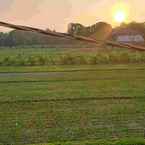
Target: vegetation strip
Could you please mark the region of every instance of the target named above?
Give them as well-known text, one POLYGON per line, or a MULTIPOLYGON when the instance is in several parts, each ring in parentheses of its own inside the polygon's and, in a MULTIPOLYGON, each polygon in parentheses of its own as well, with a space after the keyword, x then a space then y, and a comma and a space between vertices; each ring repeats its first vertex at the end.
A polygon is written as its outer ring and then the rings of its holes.
MULTIPOLYGON (((28 81, 30 80, 26 81, 28 80, 16 81, 0 81, 0 84, 4 84, 11 83, 9 84, 18 83, 40 83, 55 82, 73 82, 86 81, 90 81, 105 80, 119 80, 119 78, 109 78, 105 77, 107 78, 99 78, 85 79, 74 79, 70 80, 72 79, 67 80, 69 79, 65 80, 58 80, 60 79, 56 80, 32 80, 28 81)), ((137 80, 145 80, 145 78, 139 77, 137 78, 135 79, 137 80)))
POLYGON ((42 99, 44 100, 40 99, 36 100, 35 99, 31 100, 25 100, 9 101, 0 101, 0 104, 8 104, 12 103, 10 104, 15 103, 13 104, 17 103, 15 104, 20 103, 35 103, 50 102, 56 102, 71 101, 86 101, 101 100, 132 100, 137 99, 135 100, 145 99, 145 97, 143 96, 138 97, 140 96, 136 97, 92 97, 76 98, 72 98, 56 99, 42 99))
POLYGON ((0 74, 5 74, 14 73, 18 74, 25 73, 23 74, 32 73, 46 73, 49 72, 47 73, 52 72, 59 72, 57 73, 62 72, 69 72, 67 73, 72 72, 86 72, 101 71, 119 71, 134 70, 139 70, 140 71, 145 70, 145 68, 112 68, 104 69, 98 68, 100 69, 81 69, 67 70, 63 69, 65 70, 53 70, 39 71, 21 71, 23 72, 17 71, 1 71, 0 69, 0 74))
POLYGON ((78 141, 74 141, 60 142, 49 143, 33 144, 34 145, 145 145, 145 140, 142 138, 124 138, 126 139, 121 139, 117 140, 119 139, 109 140, 93 140, 81 141, 83 140, 78 141))

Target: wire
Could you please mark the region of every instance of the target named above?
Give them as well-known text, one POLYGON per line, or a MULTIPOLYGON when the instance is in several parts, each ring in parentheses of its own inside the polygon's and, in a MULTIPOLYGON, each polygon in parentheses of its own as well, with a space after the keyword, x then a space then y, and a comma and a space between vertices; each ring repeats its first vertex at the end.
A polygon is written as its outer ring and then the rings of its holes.
POLYGON ((87 37, 75 35, 71 35, 66 33, 61 33, 57 32, 47 31, 40 29, 27 26, 17 25, 12 24, 4 22, 1 22, 0 20, 0 26, 6 27, 18 30, 27 31, 40 33, 46 35, 58 37, 70 39, 73 39, 87 42, 96 44, 102 46, 100 45, 105 45, 120 47, 131 49, 137 50, 140 51, 145 51, 145 47, 131 44, 125 44, 112 41, 102 41, 100 40, 98 41, 94 39, 87 37))

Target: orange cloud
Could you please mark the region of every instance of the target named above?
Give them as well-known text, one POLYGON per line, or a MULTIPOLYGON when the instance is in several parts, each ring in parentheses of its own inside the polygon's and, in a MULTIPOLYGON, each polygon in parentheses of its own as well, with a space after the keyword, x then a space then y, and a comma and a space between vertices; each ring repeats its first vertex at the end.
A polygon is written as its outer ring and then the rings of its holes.
POLYGON ((84 0, 0 0, 0 20, 2 21, 6 21, 18 24, 29 25, 41 28, 45 28, 44 29, 48 27, 52 29, 56 29, 58 31, 65 31, 68 23, 71 22, 79 22, 86 25, 89 25, 93 23, 96 23, 96 21, 105 21, 109 23, 113 24, 112 15, 111 8, 112 10, 113 4, 114 5, 120 1, 122 1, 129 4, 131 8, 128 18, 128 21, 144 21, 145 19, 145 8, 144 10, 145 1, 143 0, 140 2, 137 0, 84 0))

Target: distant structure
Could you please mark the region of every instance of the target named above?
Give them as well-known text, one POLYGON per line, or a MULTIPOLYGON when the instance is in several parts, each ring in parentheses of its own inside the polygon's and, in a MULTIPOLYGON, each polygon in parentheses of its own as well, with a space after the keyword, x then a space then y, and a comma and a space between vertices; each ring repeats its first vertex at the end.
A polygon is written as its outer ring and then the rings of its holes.
POLYGON ((129 24, 123 24, 120 26, 116 28, 114 28, 110 36, 110 39, 114 39, 113 40, 118 42, 121 43, 137 44, 141 45, 145 45, 145 27, 144 23, 137 23, 133 22, 129 24))
POLYGON ((99 22, 95 24, 90 26, 86 27, 81 24, 77 23, 70 23, 68 26, 68 33, 72 35, 78 35, 92 38, 99 41, 106 40, 112 40, 121 43, 137 44, 141 45, 145 45, 145 24, 143 23, 138 23, 134 22, 127 24, 121 24, 121 26, 114 28, 110 27, 112 26, 104 22, 99 22))
POLYGON ((70 23, 68 26, 68 33, 72 35, 76 35, 88 37, 92 38, 96 40, 103 40, 107 39, 112 31, 112 29, 111 25, 108 24, 104 22, 99 22, 93 25, 89 26, 86 27, 81 24, 77 23, 70 23))
POLYGON ((144 34, 142 32, 135 30, 127 28, 123 28, 118 30, 113 30, 112 35, 111 34, 112 39, 118 42, 123 43, 132 43, 139 44, 143 44, 145 43, 144 34))
POLYGON ((82 25, 78 23, 71 23, 69 24, 68 25, 68 33, 72 35, 77 35, 77 34, 82 32, 83 31, 85 27, 82 25))

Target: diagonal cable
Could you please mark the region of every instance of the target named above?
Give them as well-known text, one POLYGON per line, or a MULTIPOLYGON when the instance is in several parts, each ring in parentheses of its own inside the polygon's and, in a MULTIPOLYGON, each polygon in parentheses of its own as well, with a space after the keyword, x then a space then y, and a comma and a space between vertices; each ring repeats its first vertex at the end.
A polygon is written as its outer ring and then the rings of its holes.
POLYGON ((102 44, 115 47, 121 47, 125 48, 132 49, 140 51, 145 51, 145 47, 133 44, 129 44, 125 43, 127 44, 120 43, 113 41, 98 41, 94 39, 87 37, 75 35, 71 35, 66 33, 61 33, 57 32, 47 31, 37 28, 27 26, 17 25, 12 24, 0 21, 0 26, 6 27, 18 30, 27 31, 40 33, 46 35, 58 37, 69 39, 78 40, 87 42, 92 43, 99 45, 103 45, 102 44))

